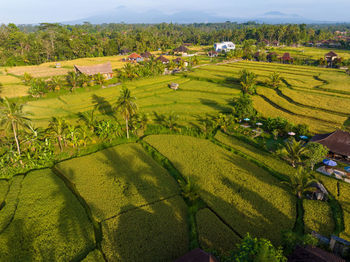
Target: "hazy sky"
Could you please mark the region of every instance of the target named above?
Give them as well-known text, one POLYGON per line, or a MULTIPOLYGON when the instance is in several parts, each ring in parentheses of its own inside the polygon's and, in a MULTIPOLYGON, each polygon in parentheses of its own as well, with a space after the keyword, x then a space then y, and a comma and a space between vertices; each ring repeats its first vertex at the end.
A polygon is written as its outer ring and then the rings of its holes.
POLYGON ((69 21, 87 17, 102 13, 118 7, 122 5, 131 8, 136 8, 137 10, 154 9, 169 13, 186 10, 199 10, 209 12, 213 14, 225 17, 252 17, 261 15, 269 11, 278 11, 289 14, 294 14, 315 20, 340 21, 350 21, 350 0, 238 0, 222 0, 218 1, 212 0, 121 0, 0 0, 0 23, 9 23, 7 22, 22 23, 55 22, 69 21))

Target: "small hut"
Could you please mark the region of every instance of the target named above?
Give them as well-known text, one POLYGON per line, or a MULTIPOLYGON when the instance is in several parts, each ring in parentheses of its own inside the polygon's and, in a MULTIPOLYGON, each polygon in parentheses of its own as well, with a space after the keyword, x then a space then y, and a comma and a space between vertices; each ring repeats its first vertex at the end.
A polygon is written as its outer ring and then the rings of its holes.
POLYGON ((154 56, 149 52, 145 51, 147 52, 141 53, 141 57, 145 59, 148 59, 154 56))
POLYGON ((218 57, 218 52, 214 51, 209 51, 208 54, 209 57, 218 57))
POLYGON ((110 62, 104 64, 100 64, 89 66, 82 66, 74 65, 74 68, 77 73, 84 74, 89 76, 93 76, 98 74, 102 74, 106 79, 111 79, 113 76, 113 72, 112 67, 110 62))
POLYGON ((286 52, 288 53, 284 53, 282 57, 280 59, 282 63, 290 63, 294 60, 293 59, 290 55, 290 53, 286 52))
POLYGON ((325 60, 327 63, 327 67, 333 67, 333 66, 338 58, 338 56, 335 52, 331 51, 326 54, 325 55, 325 60))
POLYGON ((184 55, 182 54, 187 54, 189 50, 188 48, 183 45, 179 47, 174 49, 174 51, 173 49, 174 54, 180 54, 184 55))
POLYGON ((178 90, 179 86, 180 85, 176 83, 172 83, 169 85, 169 89, 170 88, 174 90, 178 90))
POLYGON ((162 55, 160 56, 155 60, 162 62, 164 64, 168 64, 169 62, 169 60, 163 56, 162 55))
POLYGON ((140 56, 140 55, 136 53, 132 53, 132 54, 128 56, 127 60, 133 62, 139 62, 143 60, 142 56, 140 56))

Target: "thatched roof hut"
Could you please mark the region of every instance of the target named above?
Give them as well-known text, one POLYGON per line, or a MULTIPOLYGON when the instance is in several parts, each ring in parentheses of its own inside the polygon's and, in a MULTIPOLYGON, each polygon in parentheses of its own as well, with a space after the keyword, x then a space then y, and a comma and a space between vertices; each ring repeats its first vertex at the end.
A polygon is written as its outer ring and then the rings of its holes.
POLYGON ((110 62, 109 62, 102 64, 98 64, 90 66, 84 66, 74 65, 74 68, 76 72, 90 76, 101 74, 105 76, 106 78, 110 78, 113 76, 113 72, 112 67, 110 62))
POLYGON ((309 141, 319 143, 325 146, 332 152, 339 155, 350 157, 350 133, 345 131, 339 130, 338 130, 331 133, 323 134, 317 134, 309 141))
POLYGON ((186 53, 190 50, 188 48, 183 45, 179 47, 174 49, 173 51, 176 53, 186 53))
POLYGON ((147 52, 141 53, 141 57, 146 58, 150 58, 154 56, 149 52, 145 51, 147 52))
POLYGON ((155 60, 158 60, 164 64, 170 63, 169 62, 169 60, 163 56, 162 55, 160 56, 155 60))

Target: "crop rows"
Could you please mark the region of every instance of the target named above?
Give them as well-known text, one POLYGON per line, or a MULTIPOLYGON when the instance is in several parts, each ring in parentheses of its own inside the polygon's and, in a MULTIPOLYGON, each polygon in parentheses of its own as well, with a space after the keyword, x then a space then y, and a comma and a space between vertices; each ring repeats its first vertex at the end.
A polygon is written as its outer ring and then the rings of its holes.
POLYGON ((304 200, 303 202, 304 214, 304 218, 305 232, 308 233, 315 231, 320 234, 329 237, 334 231, 334 224, 332 215, 332 211, 328 203, 326 202, 311 200, 304 200))
POLYGON ((208 141, 191 137, 170 135, 147 136, 145 140, 153 146, 162 154, 168 158, 183 175, 190 177, 200 188, 200 194, 203 200, 227 223, 241 235, 250 232, 256 236, 263 236, 270 239, 275 243, 280 243, 280 231, 293 228, 295 218, 295 198, 282 188, 280 182, 265 171, 246 160, 240 157, 234 155, 208 141))

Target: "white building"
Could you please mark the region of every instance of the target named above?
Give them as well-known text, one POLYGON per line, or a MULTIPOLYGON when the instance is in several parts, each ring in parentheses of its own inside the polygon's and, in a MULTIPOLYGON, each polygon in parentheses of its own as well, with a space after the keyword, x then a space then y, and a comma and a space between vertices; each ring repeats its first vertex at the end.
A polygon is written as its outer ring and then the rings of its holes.
POLYGON ((234 44, 231 42, 223 42, 219 43, 215 43, 214 45, 214 48, 216 52, 224 52, 222 51, 226 52, 232 50, 236 49, 235 48, 235 44, 234 44))

